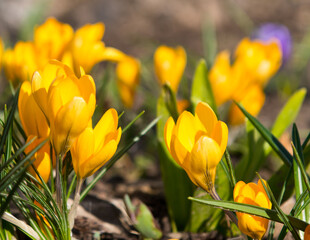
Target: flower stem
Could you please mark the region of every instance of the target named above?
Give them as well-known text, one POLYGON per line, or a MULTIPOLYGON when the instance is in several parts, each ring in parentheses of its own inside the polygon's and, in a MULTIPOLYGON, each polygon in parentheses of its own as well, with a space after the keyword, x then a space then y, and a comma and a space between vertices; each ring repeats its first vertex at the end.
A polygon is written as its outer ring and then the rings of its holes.
POLYGON ((83 180, 84 179, 78 178, 77 181, 76 189, 73 203, 70 210, 69 215, 69 223, 70 229, 72 229, 74 225, 74 221, 76 216, 77 208, 79 204, 80 200, 80 194, 82 186, 83 180))
POLYGON ((56 159, 56 202, 60 211, 62 208, 62 202, 61 198, 62 194, 62 184, 61 180, 62 164, 62 156, 60 155, 58 155, 56 159))
MULTIPOLYGON (((223 210, 225 213, 231 220, 233 222, 238 226, 238 220, 233 212, 227 210, 223 210)), ((211 197, 215 200, 222 200, 218 194, 217 193, 214 187, 213 187, 211 191, 210 192, 211 197)))

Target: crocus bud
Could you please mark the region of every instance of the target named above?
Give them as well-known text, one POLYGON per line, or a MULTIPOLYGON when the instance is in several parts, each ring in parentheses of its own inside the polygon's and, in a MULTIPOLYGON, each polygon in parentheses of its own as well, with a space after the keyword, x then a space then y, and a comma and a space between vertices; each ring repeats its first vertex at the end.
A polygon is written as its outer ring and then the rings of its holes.
MULTIPOLYGON (((235 186, 233 194, 234 196, 234 201, 240 203, 248 204, 265 208, 270 209, 272 205, 264 188, 260 180, 259 179, 258 184, 252 183, 245 184, 243 181, 239 181, 235 186)), ((237 212, 238 222, 238 226, 241 231, 245 234, 254 239, 261 239, 265 233, 268 227, 269 220, 261 217, 251 215, 245 213, 237 212)))
POLYGON ((90 127, 86 128, 79 136, 75 141, 71 149, 72 161, 74 169, 77 175, 81 180, 93 174, 107 162, 114 154, 117 148, 121 135, 121 129, 118 125, 118 117, 117 113, 115 109, 109 109, 102 117, 95 127, 94 129, 90 127))
POLYGON ((208 104, 201 102, 199 102, 196 108, 194 117, 189 111, 184 111, 177 120, 176 125, 172 117, 169 118, 165 125, 164 135, 167 148, 174 159, 187 173, 192 182, 203 189, 208 192, 212 191, 214 185, 216 170, 216 168, 221 159, 226 148, 228 137, 228 130, 226 124, 223 122, 218 120, 214 112, 208 104))
POLYGON ((161 85, 169 84, 173 91, 177 92, 178 87, 184 71, 186 64, 186 53, 183 47, 179 46, 174 49, 170 47, 166 46, 159 46, 155 52, 154 57, 155 72, 158 79, 161 85))

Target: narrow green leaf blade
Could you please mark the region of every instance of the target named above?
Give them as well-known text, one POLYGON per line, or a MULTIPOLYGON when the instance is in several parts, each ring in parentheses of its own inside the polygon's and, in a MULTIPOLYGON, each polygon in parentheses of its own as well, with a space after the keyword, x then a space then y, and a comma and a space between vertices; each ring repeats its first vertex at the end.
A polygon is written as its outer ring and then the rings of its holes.
POLYGON ((193 80, 191 96, 191 101, 193 105, 194 109, 198 103, 202 101, 208 103, 215 112, 216 112, 216 106, 211 86, 208 76, 208 72, 205 60, 201 59, 198 64, 196 68, 193 80))

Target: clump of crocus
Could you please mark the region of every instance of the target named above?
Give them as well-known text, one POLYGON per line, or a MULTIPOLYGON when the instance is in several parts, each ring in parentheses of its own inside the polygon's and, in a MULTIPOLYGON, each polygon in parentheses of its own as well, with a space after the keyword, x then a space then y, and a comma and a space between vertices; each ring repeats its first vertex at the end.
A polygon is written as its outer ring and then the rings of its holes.
POLYGON ((57 155, 66 153, 77 136, 82 133, 89 124, 95 108, 96 100, 95 98, 96 94, 95 83, 91 76, 87 75, 84 75, 79 78, 77 78, 70 68, 63 64, 55 60, 49 63, 41 72, 39 71, 35 73, 32 79, 32 90, 36 101, 46 117, 50 127, 51 141, 55 150, 57 155))
POLYGON ((287 27, 283 25, 274 23, 267 23, 262 25, 257 29, 255 30, 253 34, 252 39, 256 39, 265 42, 269 43, 267 42, 275 41, 280 45, 282 54, 282 63, 283 65, 288 62, 291 56, 292 50, 292 42, 290 33, 287 27))
MULTIPOLYGON (((259 179, 258 184, 252 183, 245 184, 243 181, 239 181, 235 186, 233 194, 235 202, 253 205, 269 209, 271 209, 272 204, 271 203, 261 181, 259 179)), ((238 222, 238 226, 241 231, 245 234, 254 239, 261 239, 264 235, 268 227, 269 220, 264 218, 244 213, 237 212, 238 222)), ((263 180, 265 184, 267 183, 263 180)))
MULTIPOLYGON (((216 103, 218 106, 230 100, 231 100, 241 103, 249 113, 255 116, 258 114, 264 103, 265 99, 265 95, 263 89, 273 75, 277 72, 281 65, 282 54, 279 46, 276 41, 271 41, 266 43, 258 40, 251 41, 251 40, 245 37, 239 44, 236 50, 234 62, 230 65, 229 53, 226 51, 219 53, 211 70, 210 69, 209 77, 216 103)), ((232 105, 229 111, 229 122, 233 125, 237 125, 243 123, 245 118, 236 105, 232 104, 232 105)))
POLYGON ((186 53, 183 47, 179 46, 174 49, 170 47, 162 45, 156 49, 154 56, 154 60, 155 72, 158 79, 161 85, 168 84, 174 92, 177 92, 178 87, 184 71, 186 64, 186 53))
POLYGON ((189 111, 184 111, 179 117, 176 124, 171 116, 166 122, 164 135, 166 144, 169 151, 174 159, 187 173, 192 182, 206 191, 210 193, 213 191, 216 172, 216 168, 221 159, 226 148, 228 137, 228 129, 225 123, 218 120, 214 112, 208 104, 201 102, 199 102, 196 108, 194 117, 189 111))

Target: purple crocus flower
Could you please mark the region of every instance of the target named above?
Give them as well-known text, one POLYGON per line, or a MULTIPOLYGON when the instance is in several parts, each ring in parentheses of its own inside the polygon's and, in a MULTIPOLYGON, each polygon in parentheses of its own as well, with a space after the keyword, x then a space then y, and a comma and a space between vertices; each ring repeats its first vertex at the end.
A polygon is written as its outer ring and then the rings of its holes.
POLYGON ((282 56, 282 65, 284 65, 290 58, 292 50, 292 42, 290 33, 287 27, 284 26, 284 25, 272 23, 266 23, 268 24, 261 25, 253 34, 252 40, 253 39, 259 39, 265 42, 269 42, 272 38, 276 38, 277 39, 281 46, 282 56))

